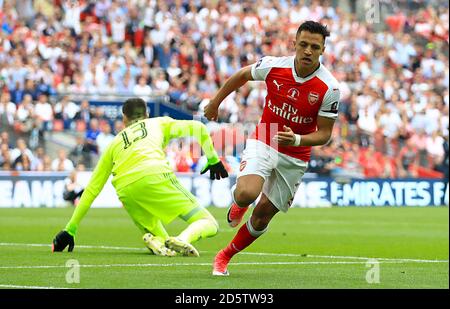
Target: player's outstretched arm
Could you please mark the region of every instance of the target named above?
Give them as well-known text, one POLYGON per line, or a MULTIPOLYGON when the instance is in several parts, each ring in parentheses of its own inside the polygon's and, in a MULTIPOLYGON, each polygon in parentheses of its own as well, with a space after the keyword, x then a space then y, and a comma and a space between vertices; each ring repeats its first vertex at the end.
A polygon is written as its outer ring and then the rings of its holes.
POLYGON ((175 120, 165 116, 162 125, 166 143, 171 139, 189 136, 196 138, 203 150, 207 158, 207 164, 201 172, 203 174, 210 170, 210 179, 219 179, 228 177, 228 173, 219 158, 218 154, 214 148, 213 143, 207 128, 203 123, 193 120, 175 120))
POLYGON ((205 107, 204 111, 205 117, 209 120, 217 120, 218 114, 218 109, 223 100, 232 92, 236 90, 249 81, 253 80, 251 72, 251 66, 246 66, 235 73, 220 87, 216 94, 205 107))
POLYGON ((65 229, 58 233, 53 240, 52 251, 62 251, 69 245, 68 252, 72 251, 75 245, 74 240, 78 227, 81 221, 86 214, 95 199, 101 191, 104 185, 110 176, 112 168, 112 161, 110 153, 110 149, 109 147, 101 157, 93 173, 90 181, 84 191, 80 199, 80 201, 65 229))

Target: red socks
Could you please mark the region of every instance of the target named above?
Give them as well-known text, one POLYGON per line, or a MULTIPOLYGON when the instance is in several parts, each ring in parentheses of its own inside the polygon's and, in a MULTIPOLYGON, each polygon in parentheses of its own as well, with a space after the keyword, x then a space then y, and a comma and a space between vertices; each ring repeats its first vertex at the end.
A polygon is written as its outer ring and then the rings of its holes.
POLYGON ((228 245, 225 249, 223 249, 224 253, 230 258, 239 252, 243 250, 251 244, 262 234, 267 230, 267 228, 262 231, 255 231, 251 225, 250 220, 245 223, 247 224, 242 225, 233 239, 228 245))

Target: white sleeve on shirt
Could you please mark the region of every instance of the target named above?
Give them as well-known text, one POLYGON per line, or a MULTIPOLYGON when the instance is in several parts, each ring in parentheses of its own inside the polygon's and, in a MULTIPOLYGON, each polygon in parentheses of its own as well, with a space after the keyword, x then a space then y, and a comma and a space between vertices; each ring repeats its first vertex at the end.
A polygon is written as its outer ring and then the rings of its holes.
POLYGON ((265 81, 266 78, 269 73, 275 62, 275 57, 269 56, 268 56, 261 58, 258 62, 254 63, 251 67, 251 72, 252 76, 255 81, 265 81))
POLYGON ((332 88, 331 86, 326 93, 322 102, 322 104, 318 114, 320 116, 333 119, 337 119, 339 106, 340 92, 338 87, 332 88))

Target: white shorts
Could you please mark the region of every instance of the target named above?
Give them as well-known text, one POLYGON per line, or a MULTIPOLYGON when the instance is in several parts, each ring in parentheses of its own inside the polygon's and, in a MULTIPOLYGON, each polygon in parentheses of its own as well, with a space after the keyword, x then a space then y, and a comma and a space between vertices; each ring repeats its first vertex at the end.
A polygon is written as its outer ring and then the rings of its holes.
POLYGON ((238 173, 237 178, 247 175, 259 175, 265 179, 262 191, 273 204, 277 208, 283 212, 287 212, 291 205, 295 194, 300 184, 300 182, 308 166, 308 163, 299 159, 281 153, 263 142, 253 139, 249 139, 243 152, 240 169, 238 173))

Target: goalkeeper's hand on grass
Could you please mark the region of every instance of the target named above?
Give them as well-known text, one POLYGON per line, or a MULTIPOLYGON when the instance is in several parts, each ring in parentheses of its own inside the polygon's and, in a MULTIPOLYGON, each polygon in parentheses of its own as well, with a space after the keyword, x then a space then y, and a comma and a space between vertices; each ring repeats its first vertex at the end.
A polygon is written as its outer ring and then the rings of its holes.
POLYGON ((57 234, 53 240, 52 248, 52 252, 59 252, 63 251, 68 245, 68 252, 72 252, 74 248, 74 240, 73 236, 68 233, 67 231, 63 230, 57 234))
POLYGON ((219 180, 219 179, 228 177, 228 173, 223 164, 221 161, 220 161, 215 164, 211 164, 207 163, 205 167, 202 169, 201 174, 203 174, 207 172, 209 169, 210 173, 210 179, 212 180, 216 179, 219 180))

